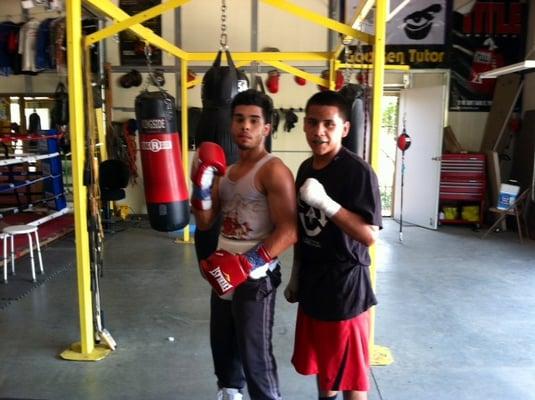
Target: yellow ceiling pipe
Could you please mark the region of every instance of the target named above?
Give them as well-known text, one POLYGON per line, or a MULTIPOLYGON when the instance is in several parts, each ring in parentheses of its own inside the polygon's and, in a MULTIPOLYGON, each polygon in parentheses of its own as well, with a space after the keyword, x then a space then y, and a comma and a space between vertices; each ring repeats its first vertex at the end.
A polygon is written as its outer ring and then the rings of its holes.
MULTIPOLYGON (((277 61, 281 60, 290 61, 327 61, 331 55, 329 52, 232 52, 232 59, 235 61, 250 61, 248 62, 257 61, 277 61)), ((216 56, 216 52, 201 52, 197 53, 188 53, 188 61, 213 61, 216 56)))
POLYGON ((354 38, 369 44, 373 43, 373 36, 355 29, 348 25, 314 12, 285 0, 261 0, 265 3, 308 20, 316 24, 354 38))

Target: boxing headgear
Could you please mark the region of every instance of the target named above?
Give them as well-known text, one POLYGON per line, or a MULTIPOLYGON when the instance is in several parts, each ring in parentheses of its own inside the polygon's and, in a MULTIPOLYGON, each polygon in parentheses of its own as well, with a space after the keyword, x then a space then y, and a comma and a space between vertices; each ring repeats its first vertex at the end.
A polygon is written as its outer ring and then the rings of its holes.
POLYGON ((293 109, 291 109, 285 112, 285 118, 284 131, 289 132, 294 128, 298 120, 298 116, 293 112, 293 109))
POLYGON ((140 73, 136 69, 132 69, 131 71, 124 75, 119 79, 119 84, 124 88, 136 87, 141 85, 142 81, 142 77, 140 73))

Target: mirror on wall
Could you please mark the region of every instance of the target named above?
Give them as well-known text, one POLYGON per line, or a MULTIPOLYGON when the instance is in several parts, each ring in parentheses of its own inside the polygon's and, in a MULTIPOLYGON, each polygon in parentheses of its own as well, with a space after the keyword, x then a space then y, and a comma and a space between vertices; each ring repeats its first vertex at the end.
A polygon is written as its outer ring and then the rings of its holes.
POLYGON ((51 115, 54 104, 54 100, 52 95, 40 95, 30 96, 14 94, 0 96, 0 134, 6 135, 13 134, 24 134, 51 129, 51 115))

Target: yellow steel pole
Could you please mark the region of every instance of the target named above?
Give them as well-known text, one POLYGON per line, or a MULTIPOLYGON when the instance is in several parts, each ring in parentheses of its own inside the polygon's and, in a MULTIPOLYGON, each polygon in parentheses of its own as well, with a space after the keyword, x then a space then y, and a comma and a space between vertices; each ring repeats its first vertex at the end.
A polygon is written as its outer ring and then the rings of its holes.
POLYGON ((96 347, 94 343, 92 302, 90 283, 90 275, 89 242, 87 226, 87 191, 83 184, 84 143, 84 105, 82 73, 82 63, 81 0, 71 0, 66 2, 67 53, 68 61, 70 134, 72 159, 73 203, 75 222, 75 233, 77 277, 80 331, 81 341, 73 344, 59 355, 64 359, 80 361, 94 361, 105 357, 109 350, 96 347))
MULTIPOLYGON (((371 165, 374 170, 379 171, 380 138, 382 109, 381 110, 384 79, 385 51, 387 0, 377 0, 375 10, 375 35, 373 53, 373 99, 371 129, 371 165)), ((387 365, 393 362, 393 359, 389 349, 384 347, 375 345, 374 341, 375 329, 375 306, 370 311, 370 347, 371 361, 372 365, 387 365)), ((375 245, 370 249, 372 261, 370 268, 370 273, 373 287, 376 288, 376 267, 375 263, 376 247, 375 245)))
MULTIPOLYGON (((182 59, 181 62, 181 109, 182 151, 182 155, 183 169, 186 176, 189 176, 188 169, 188 152, 189 148, 188 143, 188 110, 187 106, 188 102, 187 90, 187 70, 188 64, 187 60, 182 59)), ((183 234, 183 240, 187 242, 190 241, 190 231, 189 226, 184 227, 183 234)), ((186 180, 189 182, 189 179, 186 180)))

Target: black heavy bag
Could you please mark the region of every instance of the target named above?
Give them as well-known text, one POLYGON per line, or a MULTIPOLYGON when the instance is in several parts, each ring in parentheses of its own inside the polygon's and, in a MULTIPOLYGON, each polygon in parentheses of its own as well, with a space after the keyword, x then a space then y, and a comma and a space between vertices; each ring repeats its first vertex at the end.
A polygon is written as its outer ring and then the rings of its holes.
POLYGON ((59 126, 68 124, 69 120, 69 103, 68 94, 64 84, 60 82, 56 85, 56 89, 53 97, 54 99, 54 104, 52 112, 52 124, 55 126, 59 126))
POLYGON ((166 232, 175 231, 184 227, 189 223, 189 198, 182 166, 180 139, 178 132, 174 98, 163 91, 152 92, 144 91, 137 96, 135 102, 135 110, 139 131, 139 144, 144 180, 145 195, 150 223, 153 229, 166 232))
POLYGON ((237 93, 248 88, 248 83, 244 74, 239 74, 233 62, 229 50, 225 51, 228 66, 221 66, 222 51, 220 49, 212 65, 206 72, 203 78, 201 90, 201 95, 203 107, 201 117, 197 129, 195 137, 195 142, 197 146, 206 141, 214 142, 220 145, 224 150, 228 165, 237 161, 238 153, 237 146, 234 144, 230 130, 231 122, 230 108, 232 100, 237 93))
POLYGON ((207 70, 203 78, 201 90, 201 95, 203 107, 221 107, 230 106, 232 99, 238 92, 238 72, 234 64, 229 51, 225 50, 228 66, 221 66, 222 51, 220 50, 217 54, 216 58, 213 63, 211 68, 207 70))
POLYGON ((348 106, 350 126, 350 130, 347 136, 342 141, 343 146, 361 157, 364 157, 365 139, 365 116, 364 103, 366 94, 366 90, 362 85, 356 84, 347 84, 338 92, 348 101, 348 106))

